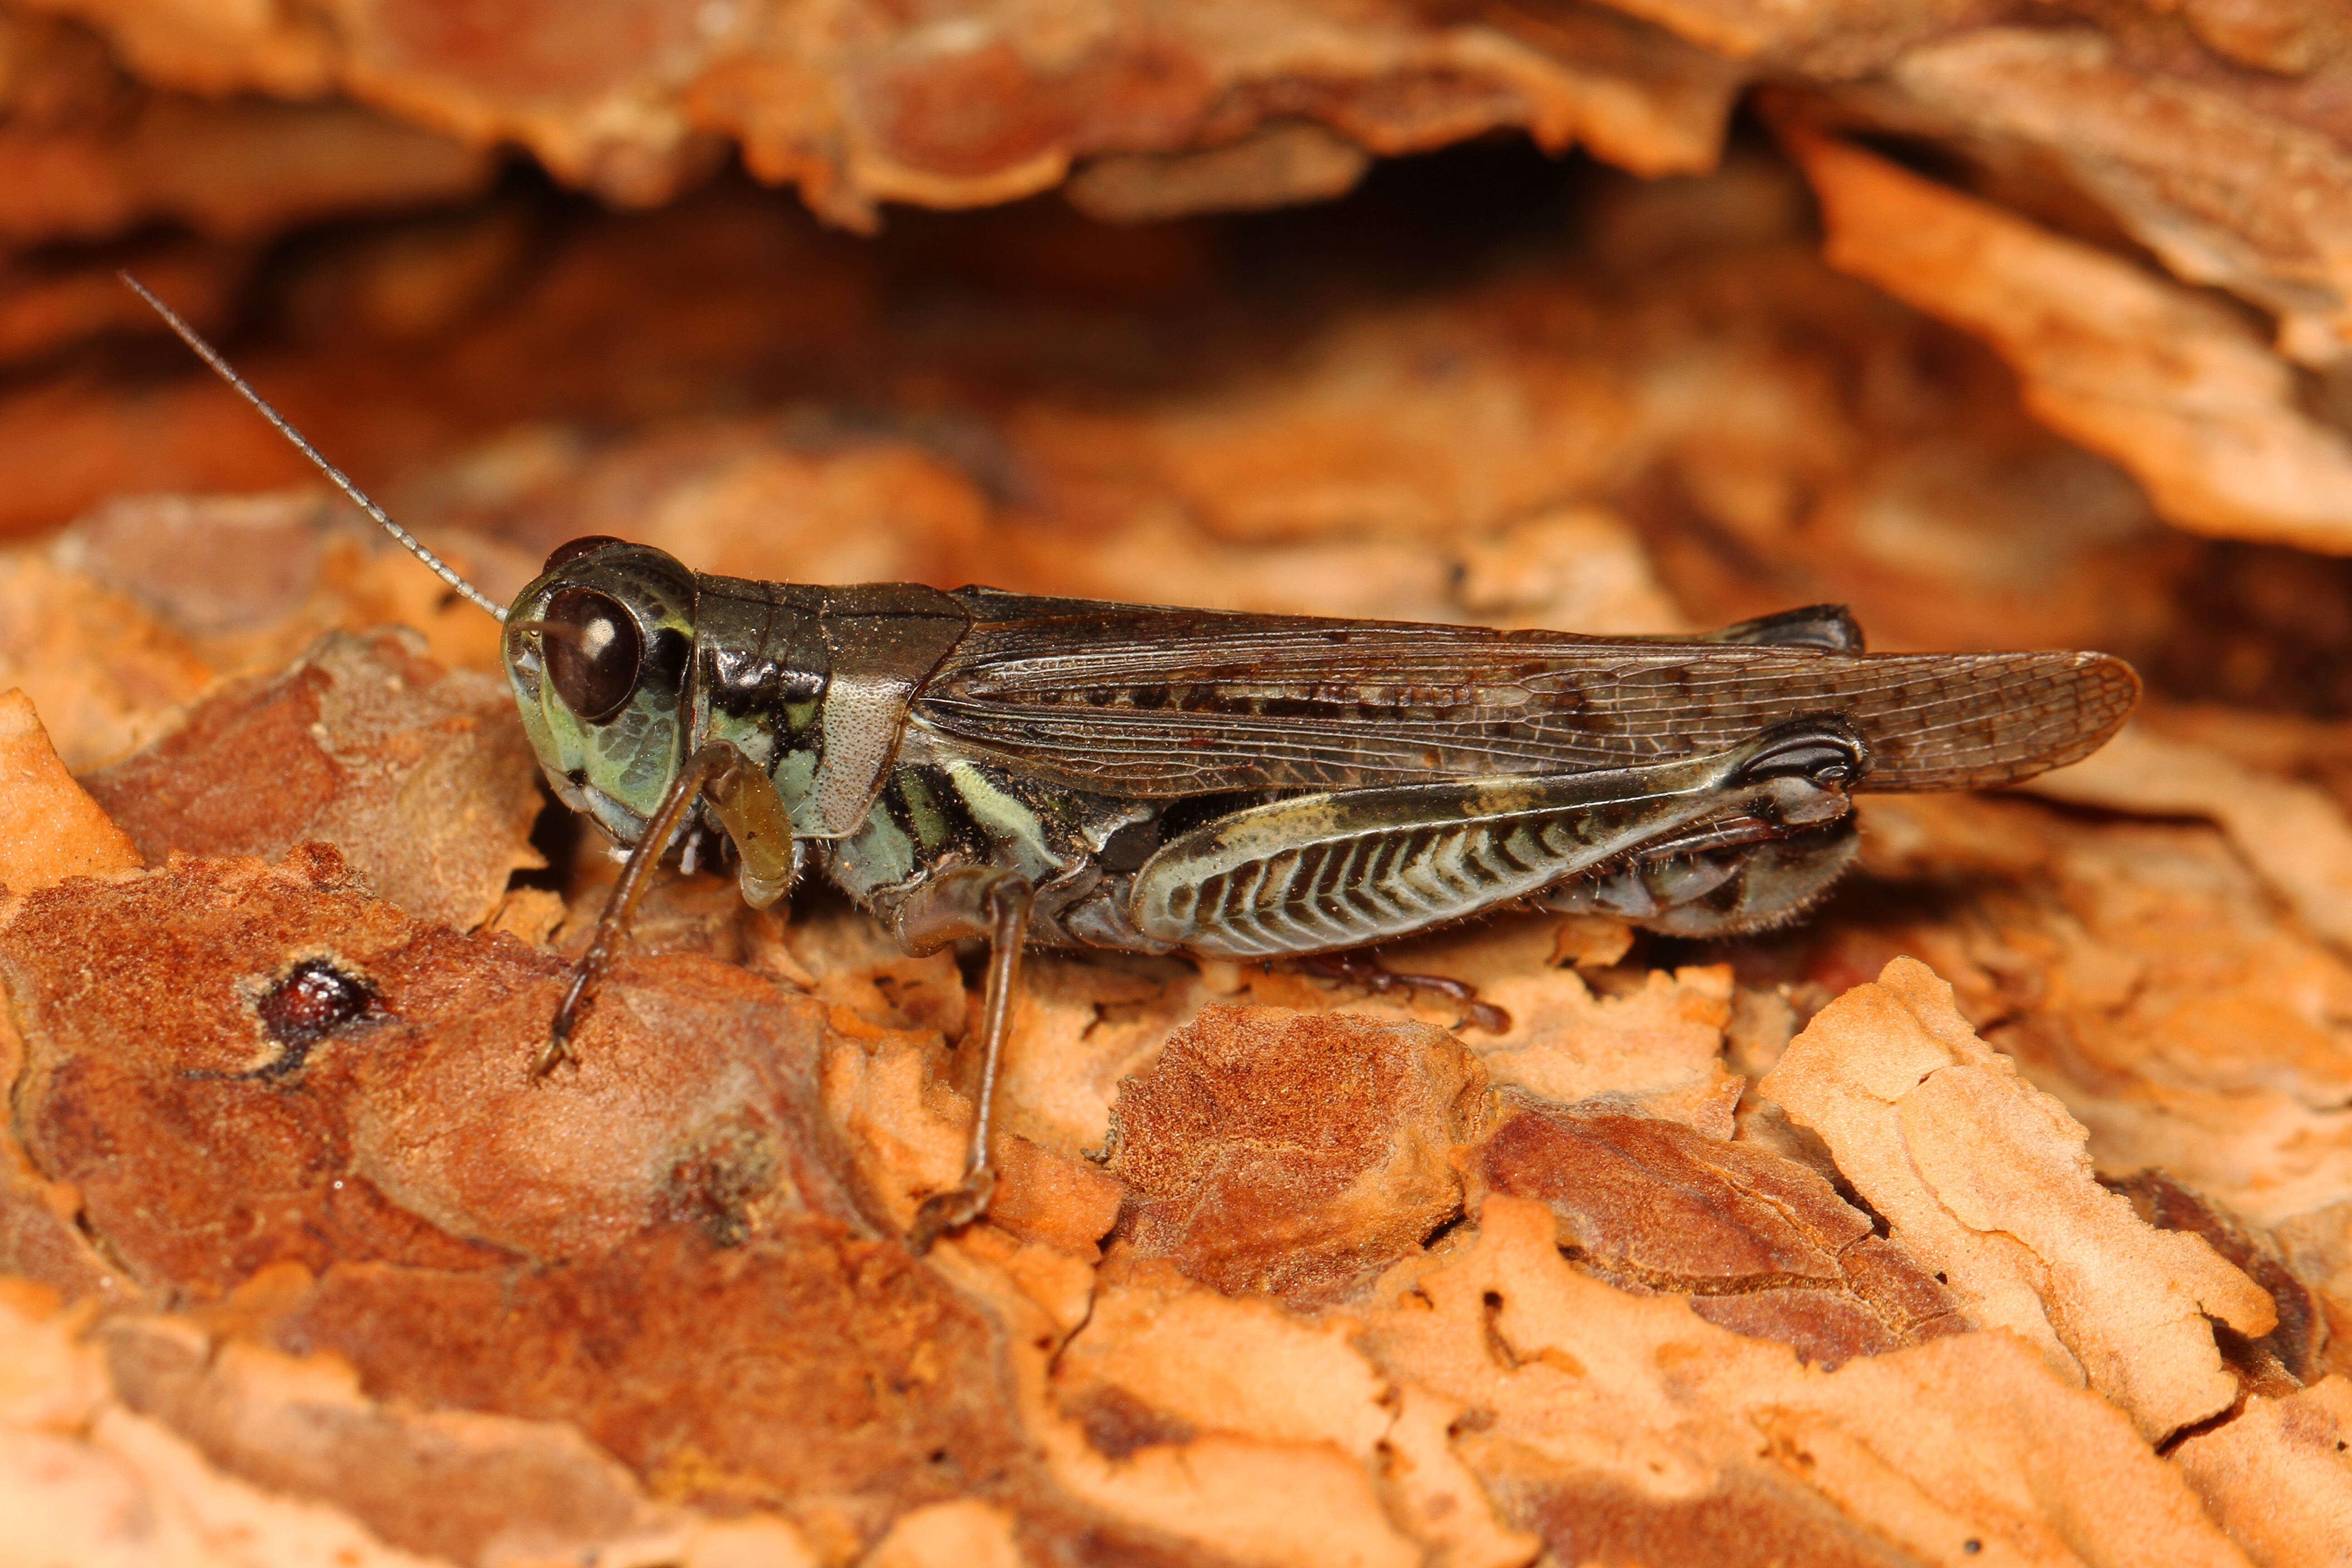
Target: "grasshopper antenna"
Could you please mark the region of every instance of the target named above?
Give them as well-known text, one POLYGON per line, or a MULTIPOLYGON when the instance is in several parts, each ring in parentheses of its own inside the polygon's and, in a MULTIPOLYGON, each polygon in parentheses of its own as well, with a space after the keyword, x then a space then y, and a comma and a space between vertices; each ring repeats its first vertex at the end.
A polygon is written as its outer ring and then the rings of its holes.
POLYGON ((395 521, 321 454, 269 404, 208 342, 163 300, 124 269, 117 276, 159 314, 174 333, 300 452, 330 482, 457 592, 503 624, 508 611, 483 594, 395 521))

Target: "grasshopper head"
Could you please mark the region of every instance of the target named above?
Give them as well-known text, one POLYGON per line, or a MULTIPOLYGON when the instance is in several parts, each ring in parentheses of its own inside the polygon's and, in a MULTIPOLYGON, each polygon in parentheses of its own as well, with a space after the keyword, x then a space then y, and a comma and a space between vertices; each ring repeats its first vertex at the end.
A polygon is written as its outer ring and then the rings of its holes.
POLYGON ((551 555, 541 576, 522 590, 507 615, 501 657, 524 726, 551 785, 565 804, 592 816, 620 843, 635 844, 682 763, 690 717, 686 686, 695 637, 696 579, 679 562, 661 551, 605 537, 588 537, 562 545, 551 555))

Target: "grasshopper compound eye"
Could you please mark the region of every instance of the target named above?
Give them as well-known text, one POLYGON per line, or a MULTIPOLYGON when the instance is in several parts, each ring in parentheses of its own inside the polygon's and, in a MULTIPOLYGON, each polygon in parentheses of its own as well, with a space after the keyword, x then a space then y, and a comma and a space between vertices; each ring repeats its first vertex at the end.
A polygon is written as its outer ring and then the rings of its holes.
POLYGON ((588 723, 603 723, 620 711, 636 688, 643 658, 644 638, 635 622, 617 599, 596 589, 572 587, 560 590, 551 597, 541 618, 547 669, 558 697, 573 714, 588 723))

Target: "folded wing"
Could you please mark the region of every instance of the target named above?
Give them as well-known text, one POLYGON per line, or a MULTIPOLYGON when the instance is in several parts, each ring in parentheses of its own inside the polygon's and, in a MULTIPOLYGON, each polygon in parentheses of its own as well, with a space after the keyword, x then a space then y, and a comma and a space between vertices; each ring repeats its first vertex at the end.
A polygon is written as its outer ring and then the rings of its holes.
POLYGON ((1509 774, 1551 774, 1642 765, 1731 747, 1761 729, 1808 714, 1840 713, 1860 731, 1874 759, 1864 790, 1949 790, 2009 784, 2087 755, 2115 731, 2137 699, 2138 679, 2122 660, 2088 653, 1857 654, 1821 647, 1646 642, 1538 632, 1172 610, 962 590, 976 624, 917 698, 912 723, 966 751, 995 755, 1087 790, 1137 798, 1275 789, 1327 789, 1509 774))

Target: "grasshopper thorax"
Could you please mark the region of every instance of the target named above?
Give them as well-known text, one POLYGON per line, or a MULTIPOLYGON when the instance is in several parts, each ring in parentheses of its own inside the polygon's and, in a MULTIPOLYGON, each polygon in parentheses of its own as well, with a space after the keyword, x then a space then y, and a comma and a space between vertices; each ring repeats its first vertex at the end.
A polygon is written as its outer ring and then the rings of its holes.
POLYGON ((688 680, 695 638, 698 581, 684 565, 659 549, 594 536, 569 542, 551 553, 541 574, 518 595, 507 615, 501 658, 527 732, 551 784, 566 805, 589 815, 622 843, 635 843, 684 759, 692 719, 688 680))

